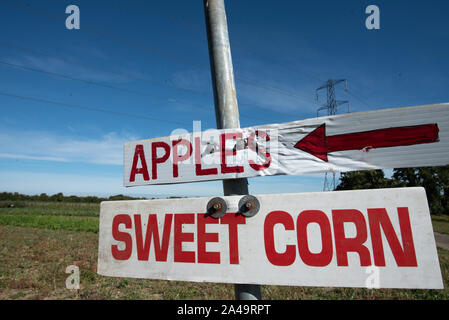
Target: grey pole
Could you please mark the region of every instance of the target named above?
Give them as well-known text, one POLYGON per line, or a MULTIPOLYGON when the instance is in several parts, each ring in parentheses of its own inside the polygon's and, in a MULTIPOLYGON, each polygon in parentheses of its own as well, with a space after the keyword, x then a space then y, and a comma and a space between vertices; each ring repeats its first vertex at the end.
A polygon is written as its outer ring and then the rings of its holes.
MULTIPOLYGON (((238 108, 236 94, 232 62, 225 9, 224 0, 203 0, 206 20, 206 24, 209 52, 214 98, 217 128, 221 129, 240 128, 238 108)), ((261 299, 261 292, 260 285, 242 284, 235 284, 235 298, 239 300, 257 300, 261 299)), ((233 179, 223 180, 223 187, 224 195, 248 195, 248 183, 246 178, 239 179, 233 179)))

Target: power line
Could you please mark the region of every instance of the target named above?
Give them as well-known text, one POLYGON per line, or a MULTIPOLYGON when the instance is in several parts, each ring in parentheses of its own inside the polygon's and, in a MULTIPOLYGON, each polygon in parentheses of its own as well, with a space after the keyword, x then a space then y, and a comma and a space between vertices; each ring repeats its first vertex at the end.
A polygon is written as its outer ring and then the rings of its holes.
MULTIPOLYGON (((44 70, 11 63, 0 60, 0 64, 8 66, 22 69, 26 71, 30 71, 58 77, 70 80, 83 82, 89 84, 111 89, 125 92, 139 95, 146 96, 159 99, 166 99, 166 97, 161 97, 150 94, 128 89, 122 88, 115 86, 101 83, 89 80, 74 77, 59 73, 44 70)), ((196 104, 191 103, 170 98, 170 100, 165 101, 167 102, 176 103, 191 106, 198 108, 204 109, 204 107, 196 104)))
MULTIPOLYGON (((164 100, 169 103, 174 103, 183 105, 190 106, 201 109, 210 109, 204 106, 172 98, 161 97, 150 94, 145 93, 138 91, 122 88, 93 81, 77 78, 63 74, 25 66, 11 63, 0 60, 0 64, 11 67, 18 68, 23 69, 21 70, 36 72, 52 76, 54 76, 70 80, 77 81, 98 86, 125 92, 159 99, 164 100)), ((248 115, 242 114, 244 116, 249 118, 261 120, 266 121, 270 121, 266 119, 248 115)))
MULTIPOLYGON (((291 65, 287 65, 271 57, 265 56, 260 55, 259 53, 249 49, 243 46, 238 43, 233 42, 232 47, 240 50, 241 51, 246 52, 252 55, 266 60, 270 60, 273 63, 279 65, 283 67, 287 70, 292 71, 298 74, 304 75, 311 79, 321 82, 323 82, 318 76, 311 74, 313 73, 306 72, 302 70, 300 71, 296 69, 292 69, 291 65)), ((148 4, 148 1, 143 1, 136 0, 133 2, 137 3, 143 7, 146 8, 152 13, 159 15, 168 19, 174 22, 182 25, 189 28, 191 30, 197 31, 201 31, 201 28, 196 25, 187 22, 179 19, 162 11, 155 8, 148 4)))
MULTIPOLYGON (((196 64, 186 60, 182 57, 168 53, 159 49, 137 42, 128 40, 121 37, 114 33, 110 33, 98 28, 95 28, 83 22, 83 28, 80 28, 79 31, 88 32, 93 34, 97 36, 108 38, 120 43, 143 50, 153 55, 156 55, 172 60, 198 68, 204 68, 203 66, 196 64)), ((28 12, 51 20, 59 23, 60 19, 53 15, 51 15, 44 11, 36 7, 32 8, 14 3, 7 2, 6 0, 0 0, 3 3, 7 5, 28 11, 28 12)))
POLYGON ((356 95, 352 92, 348 90, 346 90, 347 93, 361 102, 367 106, 373 109, 373 107, 365 101, 356 95))
MULTIPOLYGON (((257 52, 248 49, 242 46, 238 43, 233 42, 233 47, 235 47, 242 51, 246 52, 254 56, 264 59, 269 60, 273 63, 283 67, 291 72, 307 76, 310 79, 316 80, 320 82, 324 82, 319 76, 302 70, 300 71, 296 68, 292 68, 292 66, 281 62, 271 57, 263 56, 257 52)), ((182 25, 192 30, 196 31, 201 30, 198 26, 179 19, 175 17, 149 5, 147 1, 143 1, 135 0, 136 3, 147 9, 152 13, 159 15, 168 19, 174 22, 182 25)), ((368 107, 372 108, 370 104, 369 104, 363 99, 346 89, 345 91, 350 95, 358 100, 368 107)), ((278 88, 269 88, 260 83, 256 86, 264 87, 268 89, 273 89, 278 90, 278 88)), ((290 95, 290 93, 286 92, 281 89, 279 93, 290 95)))
POLYGON ((201 95, 205 97, 210 97, 210 95, 205 93, 194 90, 181 87, 165 82, 158 81, 154 80, 150 80, 146 78, 133 74, 125 72, 112 70, 96 66, 89 64, 78 62, 68 58, 64 57, 57 56, 45 53, 13 44, 2 42, 0 42, 0 45, 30 53, 36 55, 47 57, 65 62, 71 64, 80 66, 89 69, 103 72, 108 73, 119 76, 136 80, 146 82, 152 85, 163 86, 196 94, 201 95))
POLYGON ((55 101, 44 99, 26 96, 9 93, 0 91, 0 95, 5 96, 26 100, 56 105, 72 108, 98 112, 112 114, 116 115, 129 117, 154 121, 170 123, 180 125, 191 125, 186 122, 181 122, 169 120, 158 118, 149 117, 144 115, 138 114, 134 114, 109 110, 100 108, 92 107, 88 107, 75 104, 71 104, 63 102, 55 101))
MULTIPOLYGON (((270 60, 272 64, 273 63, 283 67, 291 72, 307 76, 309 78, 320 82, 324 82, 319 76, 303 70, 298 70, 298 69, 286 64, 271 57, 261 55, 257 52, 248 49, 242 46, 238 43, 233 42, 233 47, 235 47, 242 51, 246 52, 252 55, 266 60, 270 60)), ((201 29, 196 25, 186 22, 155 8, 150 6, 146 0, 144 4, 144 2, 137 0, 134 1, 151 12, 158 15, 162 16, 174 22, 182 25, 187 27, 192 30, 197 31, 201 29)), ((355 98, 367 106, 371 107, 368 103, 359 97, 352 93, 348 91, 347 93, 355 98)), ((280 93, 289 95, 291 94, 286 92, 281 89, 280 93)), ((257 86, 265 87, 262 84, 258 83, 257 86)), ((269 88, 273 89, 277 90, 277 88, 269 88)))
MULTIPOLYGON (((309 100, 296 94, 282 88, 280 88, 271 84, 266 84, 256 80, 247 78, 240 75, 235 75, 235 79, 245 82, 250 85, 277 92, 284 95, 301 100, 301 101, 316 104, 313 100, 309 100)), ((134 1, 151 12, 169 19, 184 26, 186 26, 190 29, 195 31, 200 30, 196 25, 194 26, 191 24, 180 20, 172 16, 158 10, 153 11, 151 7, 146 3, 144 3, 138 0, 134 1)), ((234 43, 233 46, 239 48, 243 51, 249 52, 249 53, 260 57, 261 56, 244 48, 239 45, 234 43)))
MULTIPOLYGON (((208 67, 191 62, 183 58, 164 51, 135 42, 119 37, 115 34, 111 34, 100 29, 91 27, 85 23, 80 30, 89 32, 98 36, 109 38, 117 42, 143 50, 153 55, 157 55, 172 60, 203 70, 208 69, 208 67)), ((250 85, 273 91, 304 101, 304 98, 299 96, 284 89, 271 85, 263 84, 257 81, 248 79, 240 76, 235 78, 245 82, 246 82, 250 85)), ((52 16, 38 9, 34 8, 33 9, 19 5, 5 2, 5 0, 0 0, 4 4, 25 10, 31 13, 59 22, 59 19, 52 16)))
MULTIPOLYGON (((210 94, 169 84, 169 83, 151 80, 129 73, 116 71, 96 66, 89 64, 78 62, 67 58, 49 54, 45 53, 21 46, 4 42, 0 42, 0 45, 30 53, 36 55, 47 57, 65 62, 73 65, 77 65, 89 69, 104 72, 132 79, 149 83, 152 85, 163 86, 177 90, 180 90, 195 94, 200 95, 204 97, 210 97, 210 94)), ((37 71, 36 69, 32 71, 37 71)), ((52 73, 55 75, 57 73, 52 73)), ((19 67, 19 65, 16 66, 19 67)))
POLYGON ((186 23, 186 22, 164 12, 153 7, 152 7, 145 2, 145 3, 138 0, 133 1, 139 4, 140 6, 149 10, 151 11, 149 12, 155 13, 163 17, 173 21, 186 27, 194 31, 204 31, 204 28, 200 28, 196 25, 194 25, 190 23, 186 23))
MULTIPOLYGON (((94 29, 88 27, 87 30, 84 28, 79 30, 87 31, 93 34, 109 38, 113 40, 130 46, 134 46, 140 49, 142 49, 152 54, 156 54, 143 45, 125 40, 124 39, 115 37, 109 33, 103 31, 99 32, 94 29)), ((250 85, 272 91, 275 91, 281 94, 305 101, 302 97, 285 90, 272 85, 268 85, 252 80, 238 77, 250 85)), ((29 12, 54 21, 58 21, 60 20, 45 13, 38 9, 32 9, 12 3, 7 3, 3 0, 0 0, 3 3, 18 8, 23 9, 29 12)), ((198 92, 193 90, 183 88, 176 86, 169 85, 165 83, 150 81, 147 79, 143 79, 139 77, 139 80, 151 83, 157 85, 164 85, 172 88, 186 91, 205 96, 205 93, 198 92)), ((94 68, 98 70, 129 77, 137 79, 136 77, 130 74, 108 70, 81 63, 76 63, 85 67, 94 68)), ((23 50, 27 50, 36 54, 47 55, 40 53, 36 53, 36 51, 28 49, 24 49, 23 47, 13 46, 16 48, 23 50)), ((168 56, 160 52, 157 54, 173 60, 173 56, 174 55, 168 56)), ((239 103, 240 105, 245 106, 255 107, 254 105, 246 103, 239 103)), ((297 116, 292 114, 278 112, 273 110, 269 110, 284 115, 288 115, 297 116)), ((252 114, 250 117, 254 119, 259 119, 265 121, 269 121, 265 119, 254 117, 252 114)), ((183 64, 193 65, 189 62, 183 60, 183 64)), ((73 63, 70 59, 64 59, 58 58, 62 60, 73 63)), ((195 67, 203 69, 203 66, 198 65, 194 65, 195 67)), ((262 109, 267 109, 262 107, 255 106, 262 109)), ((316 104, 316 102, 308 101, 311 103, 316 104)), ((358 96, 357 99, 361 100, 358 96)), ((365 101, 364 104, 368 105, 365 101)), ((174 59, 179 62, 179 60, 174 59)))
POLYGON ((307 100, 297 95, 285 90, 271 85, 267 85, 257 81, 247 79, 249 78, 244 78, 240 76, 241 77, 236 77, 237 79, 245 81, 250 85, 256 87, 260 87, 260 88, 278 92, 283 95, 292 97, 303 102, 311 103, 313 104, 317 104, 315 101, 311 100, 307 100))
MULTIPOLYGON (((52 55, 13 44, 0 42, 0 45, 40 56, 48 57, 54 59, 62 61, 66 63, 97 71, 106 72, 112 74, 130 78, 140 81, 142 81, 161 86, 166 86, 173 89, 180 90, 203 96, 204 97, 210 97, 206 93, 184 88, 177 86, 169 85, 164 82, 157 82, 128 73, 121 72, 117 72, 113 70, 102 68, 88 64, 82 63, 63 57, 52 55)), ((54 72, 46 71, 29 67, 26 67, 22 65, 17 65, 10 63, 4 62, 4 64, 24 69, 29 69, 29 71, 33 71, 61 77, 73 80, 85 82, 90 80, 79 79, 62 74, 58 74, 54 72)), ((204 107, 187 102, 171 98, 167 98, 176 103, 190 105, 200 108, 204 107)), ((241 113, 245 117, 265 121, 273 121, 264 118, 256 117, 252 113, 249 115, 241 113)), ((265 109, 265 108, 246 103, 240 102, 239 105, 244 106, 255 107, 261 109, 265 109)), ((284 113, 272 110, 268 110, 277 114, 296 116, 292 114, 284 113)), ((147 95, 149 94, 137 92, 138 91, 123 89, 129 91, 133 91, 132 93, 147 95)), ((99 85, 104 87, 105 85, 91 82, 91 84, 99 85)), ((114 89, 120 90, 124 90, 118 87, 114 87, 114 89)), ((107 87, 113 87, 112 85, 107 87)))

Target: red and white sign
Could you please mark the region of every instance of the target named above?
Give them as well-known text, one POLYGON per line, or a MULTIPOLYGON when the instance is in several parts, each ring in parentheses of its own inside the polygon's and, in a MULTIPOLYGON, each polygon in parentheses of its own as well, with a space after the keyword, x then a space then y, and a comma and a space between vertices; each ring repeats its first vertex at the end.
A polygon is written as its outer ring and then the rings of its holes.
POLYGON ((391 189, 366 190, 314 193, 255 195, 260 203, 260 210, 254 217, 248 218, 236 213, 240 196, 223 197, 228 203, 228 213, 218 220, 205 215, 208 198, 124 201, 103 202, 101 206, 99 242, 98 274, 108 276, 190 281, 279 285, 349 287, 410 288, 425 288, 442 289, 443 284, 426 196, 423 188, 399 188, 391 189))
POLYGON ((152 184, 164 184, 273 175, 292 175, 333 171, 342 172, 367 169, 449 165, 449 103, 354 113, 240 129, 213 130, 124 143, 124 186, 134 186, 152 184))

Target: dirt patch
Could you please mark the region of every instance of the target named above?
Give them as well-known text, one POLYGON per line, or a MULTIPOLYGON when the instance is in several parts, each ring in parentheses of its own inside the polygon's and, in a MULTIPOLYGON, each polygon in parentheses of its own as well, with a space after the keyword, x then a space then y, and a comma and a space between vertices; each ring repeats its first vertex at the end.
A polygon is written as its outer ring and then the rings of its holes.
POLYGON ((436 244, 440 247, 444 249, 449 251, 449 235, 440 233, 434 232, 436 244))

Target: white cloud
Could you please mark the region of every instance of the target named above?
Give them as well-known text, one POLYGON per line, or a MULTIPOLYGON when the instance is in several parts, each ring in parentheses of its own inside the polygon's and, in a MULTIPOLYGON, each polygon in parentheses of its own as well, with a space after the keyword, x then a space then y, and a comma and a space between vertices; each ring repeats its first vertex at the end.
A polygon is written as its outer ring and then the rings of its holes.
POLYGON ((172 75, 171 83, 176 86, 187 90, 196 91, 200 93, 205 92, 203 93, 210 92, 210 97, 212 97, 211 77, 210 72, 201 71, 195 70, 190 70, 186 71, 178 71, 172 75))
POLYGON ((48 161, 67 162, 68 162, 68 160, 64 158, 58 157, 37 156, 32 156, 21 154, 14 154, 4 153, 0 153, 0 158, 13 159, 20 159, 33 160, 48 161))
POLYGON ((0 133, 0 158, 17 159, 42 160, 64 162, 76 162, 100 164, 115 165, 122 165, 123 161, 123 144, 127 141, 137 140, 137 138, 127 135, 121 136, 114 132, 109 133, 96 138, 86 138, 57 135, 53 133, 38 131, 12 131, 6 132, 4 131, 0 133))
MULTIPOLYGON (((246 82, 240 82, 238 85, 238 96, 243 99, 239 99, 239 102, 244 108, 246 103, 263 109, 284 114, 297 115, 298 118, 300 114, 314 112, 319 106, 313 102, 313 95, 307 100, 302 94, 292 89, 285 91, 290 94, 278 92, 276 89, 279 87, 279 84, 275 87, 268 83, 260 84, 266 87, 256 86, 246 82), (293 97, 292 92, 295 92, 293 97)), ((315 93, 311 89, 310 92, 315 93)))
POLYGON ((16 192, 33 195, 42 193, 53 194, 61 192, 65 195, 77 195, 84 196, 88 195, 105 196, 120 194, 150 198, 163 198, 171 196, 187 196, 192 197, 221 195, 222 191, 221 181, 182 184, 172 185, 133 187, 127 188, 123 187, 123 180, 121 175, 114 177, 106 177, 91 175, 69 174, 49 173, 18 171, 0 171, 0 192, 16 192))

